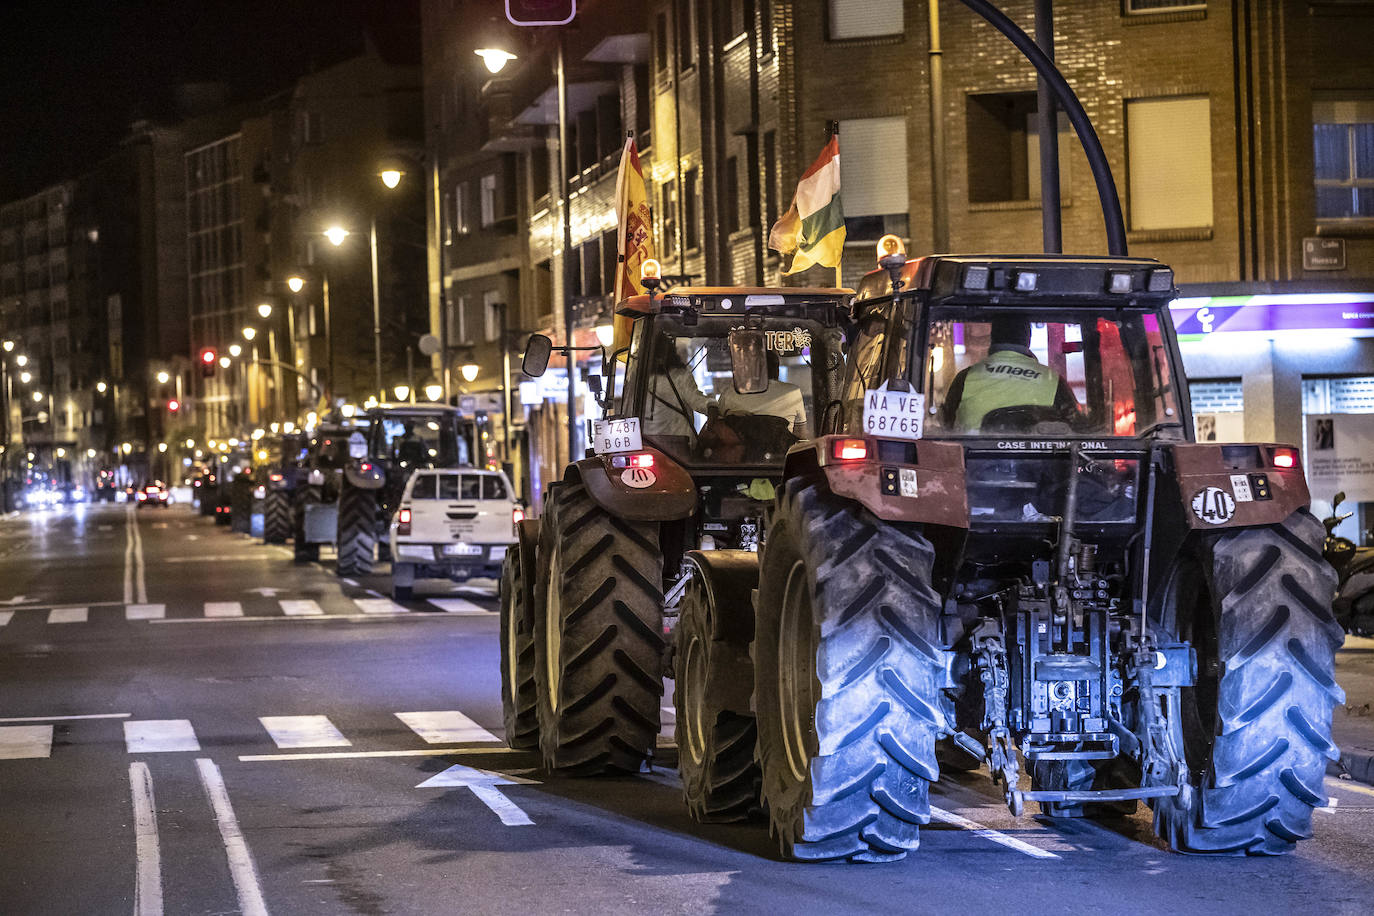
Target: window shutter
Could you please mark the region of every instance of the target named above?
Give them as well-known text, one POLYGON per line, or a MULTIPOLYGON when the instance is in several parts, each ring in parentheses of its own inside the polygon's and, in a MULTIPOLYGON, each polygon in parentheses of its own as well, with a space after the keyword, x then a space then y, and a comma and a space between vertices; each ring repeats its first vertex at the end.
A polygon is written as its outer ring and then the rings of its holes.
POLYGON ((1146 230, 1209 227, 1213 224, 1209 98, 1203 96, 1128 101, 1126 105, 1130 215, 1132 230, 1146 230))
POLYGON ((907 140, 905 120, 902 116, 841 121, 839 138, 841 180, 840 191, 845 217, 907 213, 909 209, 908 185, 907 140))
POLYGON ((829 38, 834 40, 899 35, 904 33, 903 0, 829 0, 829 38))

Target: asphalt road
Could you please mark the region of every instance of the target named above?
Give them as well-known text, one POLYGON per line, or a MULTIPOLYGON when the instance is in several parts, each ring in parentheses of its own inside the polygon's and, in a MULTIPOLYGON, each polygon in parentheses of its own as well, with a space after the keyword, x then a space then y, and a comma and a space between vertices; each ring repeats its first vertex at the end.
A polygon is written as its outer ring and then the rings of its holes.
POLYGON ((951 773, 931 793, 937 812, 918 853, 890 866, 801 865, 779 862, 765 823, 701 827, 686 817, 670 747, 653 773, 594 781, 548 776, 531 754, 507 752, 502 745, 494 584, 432 591, 396 607, 385 599, 385 576, 343 584, 326 565, 294 566, 287 551, 231 534, 182 508, 136 511, 105 505, 0 520, 0 913, 448 914, 459 913, 941 912, 1367 913, 1374 887, 1374 788, 1329 780, 1333 806, 1317 813, 1314 838, 1280 859, 1192 858, 1171 854, 1152 839, 1146 814, 1113 823, 1010 817, 986 777, 951 773))

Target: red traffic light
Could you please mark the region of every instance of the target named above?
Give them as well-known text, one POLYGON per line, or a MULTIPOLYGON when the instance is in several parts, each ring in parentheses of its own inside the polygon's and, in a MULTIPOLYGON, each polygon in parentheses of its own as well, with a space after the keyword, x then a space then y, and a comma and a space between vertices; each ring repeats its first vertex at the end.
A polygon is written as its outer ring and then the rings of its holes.
POLYGON ((169 399, 166 405, 169 412, 174 413, 179 412, 181 405, 177 399, 169 399))
POLYGON ((216 352, 211 348, 203 348, 200 354, 200 358, 201 362, 208 365, 210 364, 214 364, 217 358, 216 352))
POLYGON ((506 18, 513 24, 519 26, 537 26, 564 25, 572 21, 576 12, 576 0, 505 0, 506 18))

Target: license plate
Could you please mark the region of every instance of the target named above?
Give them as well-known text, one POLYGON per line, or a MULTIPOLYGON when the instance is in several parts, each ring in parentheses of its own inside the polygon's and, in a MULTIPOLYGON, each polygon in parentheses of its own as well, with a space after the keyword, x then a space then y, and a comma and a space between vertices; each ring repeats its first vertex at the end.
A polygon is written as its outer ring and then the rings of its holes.
POLYGON ((446 544, 442 546, 443 555, 448 556, 477 556, 482 554, 482 547, 479 545, 472 545, 460 543, 454 544, 446 544))

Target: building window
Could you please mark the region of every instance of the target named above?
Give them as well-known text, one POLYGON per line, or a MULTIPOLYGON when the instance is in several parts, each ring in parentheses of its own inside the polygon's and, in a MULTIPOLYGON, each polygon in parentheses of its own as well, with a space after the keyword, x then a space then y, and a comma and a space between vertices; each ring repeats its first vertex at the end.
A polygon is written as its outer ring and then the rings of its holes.
POLYGON ((489 227, 496 221, 498 212, 497 199, 497 183, 495 174, 484 175, 480 180, 480 218, 482 227, 489 227))
POLYGON ((661 12, 656 16, 655 35, 655 70, 661 73, 667 70, 668 64, 668 35, 667 14, 661 12))
POLYGON ((1188 385, 1197 441, 1204 442, 1244 442, 1244 402, 1242 380, 1236 379, 1191 380, 1188 385))
POLYGON ((677 189, 675 181, 669 179, 661 188, 660 223, 662 234, 660 246, 660 250, 664 255, 677 250, 677 189))
POLYGON ((1156 230, 1209 227, 1213 225, 1212 198, 1212 167, 1210 133, 1210 105, 1207 96, 1132 100, 1126 102, 1127 151, 1130 221, 1132 230, 1156 230))
POLYGON ((698 220, 699 200, 699 170, 694 167, 687 171, 684 180, 684 209, 684 222, 685 248, 690 251, 700 247, 698 220))
POLYGON ((737 157, 730 156, 726 158, 725 179, 725 227, 727 232, 735 232, 739 230, 741 224, 739 210, 739 171, 737 157))
POLYGON ((504 306, 500 302, 500 293, 495 290, 487 290, 483 295, 484 331, 484 342, 494 342, 500 337, 501 315, 501 310, 504 306))
POLYGON ((841 121, 839 137, 841 197, 846 227, 846 236, 849 241, 876 239, 887 232, 905 236, 908 230, 907 215, 909 210, 907 140, 906 122, 902 116, 841 121))
POLYGON ((763 139, 764 183, 763 193, 765 229, 770 230, 778 218, 778 183, 776 131, 765 131, 763 139))
POLYGON ((903 0, 828 0, 828 37, 832 40, 878 37, 900 35, 904 33, 903 0))
POLYGON ((453 319, 450 323, 450 334, 452 338, 451 343, 461 345, 471 343, 468 333, 466 321, 466 297, 461 295, 454 295, 451 300, 453 311, 453 319))
POLYGON ((765 56, 771 55, 774 51, 773 20, 771 6, 772 0, 761 0, 759 7, 760 17, 760 29, 761 53, 765 56))
POLYGON ((1374 99, 1366 100, 1320 101, 1313 104, 1314 134, 1314 165, 1316 216, 1320 220, 1374 218, 1374 99))
POLYGON ((1144 14, 1185 10, 1206 10, 1206 0, 1125 0, 1125 9, 1128 14, 1144 14))
POLYGON ((469 191, 467 182, 456 185, 454 192, 454 217, 453 222, 458 235, 467 235, 471 230, 469 219, 469 208, 468 203, 469 191))
MULTIPOLYGON (((1031 202, 1040 200, 1040 156, 1038 130, 1038 108, 1035 92, 971 94, 966 99, 968 193, 970 204, 1021 201, 1031 202)), ((1074 146, 1067 117, 1060 112, 1058 126, 1061 199, 1071 185, 1070 170, 1074 146)))
POLYGON ((676 9, 677 15, 675 33, 679 70, 685 70, 692 68, 695 62, 694 56, 695 48, 695 0, 676 0, 676 9))
MULTIPOLYGON (((443 244, 447 246, 452 244, 453 240, 453 220, 444 220, 442 230, 443 244)), ((443 208, 443 213, 454 214, 454 193, 447 193, 444 195, 443 208)))

